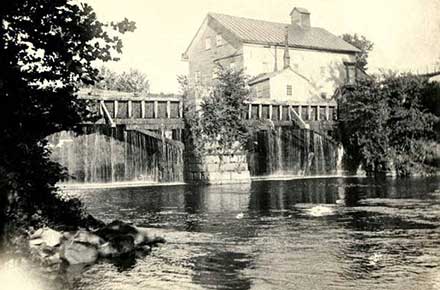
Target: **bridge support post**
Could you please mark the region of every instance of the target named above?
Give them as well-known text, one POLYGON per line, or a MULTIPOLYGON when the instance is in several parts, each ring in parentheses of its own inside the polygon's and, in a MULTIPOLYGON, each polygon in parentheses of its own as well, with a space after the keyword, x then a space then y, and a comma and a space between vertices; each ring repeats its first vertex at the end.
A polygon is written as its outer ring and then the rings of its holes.
POLYGON ((132 102, 130 99, 128 102, 128 118, 132 118, 132 102))
POLYGON ((268 119, 271 120, 272 120, 273 108, 272 104, 270 104, 269 107, 269 115, 268 119))
POLYGON ((143 99, 141 102, 141 118, 144 119, 145 117, 145 102, 143 99))

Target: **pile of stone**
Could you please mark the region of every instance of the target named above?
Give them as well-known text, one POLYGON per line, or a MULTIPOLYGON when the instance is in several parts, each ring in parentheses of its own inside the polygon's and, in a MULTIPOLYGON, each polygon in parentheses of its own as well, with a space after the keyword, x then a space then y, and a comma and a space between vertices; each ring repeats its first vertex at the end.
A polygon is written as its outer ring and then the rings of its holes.
POLYGON ((47 266, 56 266, 66 262, 67 265, 88 264, 93 264, 100 258, 114 258, 141 252, 144 253, 149 253, 152 247, 165 242, 164 238, 158 237, 149 237, 145 229, 139 228, 121 221, 114 221, 97 230, 90 231, 82 229, 74 232, 61 232, 48 228, 42 228, 34 232, 31 237, 29 243, 32 254, 40 259, 47 266))

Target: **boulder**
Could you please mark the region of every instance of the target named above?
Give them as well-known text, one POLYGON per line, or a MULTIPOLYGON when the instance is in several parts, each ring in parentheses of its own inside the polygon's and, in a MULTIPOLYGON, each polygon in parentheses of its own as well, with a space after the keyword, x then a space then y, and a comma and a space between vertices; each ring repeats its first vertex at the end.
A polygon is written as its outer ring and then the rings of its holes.
POLYGON ((89 244, 94 246, 98 248, 98 247, 104 243, 103 239, 97 235, 94 234, 90 232, 83 230, 79 230, 72 238, 74 242, 77 242, 85 244, 89 244))
POLYGON ((98 248, 98 253, 100 257, 102 257, 106 258, 116 256, 118 255, 118 251, 108 242, 103 244, 98 248))
POLYGON ((105 226, 105 223, 102 221, 95 218, 91 215, 90 214, 85 218, 84 218, 83 222, 85 227, 92 230, 101 228, 105 226))
POLYGON ((143 241, 141 242, 136 244, 136 239, 135 241, 135 245, 138 246, 146 245, 153 246, 158 246, 156 245, 160 243, 164 243, 167 241, 162 237, 154 235, 152 238, 149 233, 150 229, 144 228, 136 228, 138 232, 137 242, 138 241, 143 241))
POLYGON ((43 242, 44 241, 40 238, 35 238, 37 239, 33 239, 29 241, 29 244, 31 248, 33 247, 37 247, 41 245, 43 242))
POLYGON ((31 234, 31 239, 30 244, 35 246, 40 244, 45 243, 47 246, 52 247, 58 246, 61 242, 63 236, 61 233, 50 228, 44 228, 37 230, 32 236, 31 234))
POLYGON ((61 263, 60 253, 56 253, 50 256, 46 259, 46 264, 48 265, 52 265, 61 263))
POLYGON ((137 229, 133 226, 127 223, 117 220, 116 220, 96 231, 96 234, 105 240, 109 240, 115 237, 125 235, 129 235, 133 237, 138 233, 137 229))
POLYGON ((80 264, 92 264, 97 260, 98 256, 98 251, 96 247, 90 244, 86 244, 78 242, 72 240, 65 243, 63 248, 61 252, 61 257, 65 260, 71 265, 80 264))
POLYGON ((128 235, 119 235, 121 236, 116 236, 109 240, 110 245, 117 251, 117 255, 116 256, 127 254, 134 251, 135 247, 134 243, 134 239, 132 236, 128 235))

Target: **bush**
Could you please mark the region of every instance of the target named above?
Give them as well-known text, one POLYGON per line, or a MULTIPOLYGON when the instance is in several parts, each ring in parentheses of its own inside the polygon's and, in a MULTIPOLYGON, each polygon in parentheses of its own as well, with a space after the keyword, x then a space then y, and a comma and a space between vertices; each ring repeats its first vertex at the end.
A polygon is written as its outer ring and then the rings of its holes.
POLYGON ((338 101, 339 107, 339 119, 338 124, 340 140, 344 146, 347 154, 346 159, 355 163, 349 164, 354 168, 361 164, 368 173, 374 174, 383 173, 394 170, 397 175, 404 176, 432 171, 431 166, 436 158, 436 152, 430 144, 436 139, 435 128, 439 122, 439 118, 432 113, 424 100, 431 99, 428 95, 433 90, 428 90, 431 85, 426 78, 407 74, 401 75, 390 74, 361 80, 354 85, 344 88, 342 96, 338 101))

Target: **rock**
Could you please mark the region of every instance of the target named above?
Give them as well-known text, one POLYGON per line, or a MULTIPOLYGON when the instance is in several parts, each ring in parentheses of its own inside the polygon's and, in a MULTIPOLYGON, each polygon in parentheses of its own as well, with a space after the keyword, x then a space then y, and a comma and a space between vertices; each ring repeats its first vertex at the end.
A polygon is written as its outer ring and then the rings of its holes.
POLYGON ((90 214, 83 220, 85 227, 87 227, 89 229, 96 229, 101 228, 105 226, 105 223, 102 221, 95 218, 91 215, 90 214))
POLYGON ((105 240, 109 240, 117 236, 125 235, 129 235, 133 237, 138 233, 137 229, 133 226, 127 223, 117 220, 116 220, 103 227, 96 232, 97 235, 101 237, 105 240))
POLYGON ((144 253, 148 253, 151 252, 151 247, 147 245, 144 245, 140 247, 137 249, 144 253))
POLYGON ((63 233, 63 237, 66 241, 67 240, 73 239, 73 238, 76 233, 77 232, 72 232, 68 231, 63 233))
POLYGON ((71 241, 65 243, 63 248, 61 252, 61 257, 65 260, 71 265, 80 264, 89 264, 93 263, 97 260, 98 256, 98 251, 96 247, 92 245, 71 241))
POLYGON ((42 244, 43 242, 44 241, 40 238, 35 238, 37 239, 33 239, 29 241, 30 248, 31 247, 36 247, 42 244))
POLYGON ((33 233, 30 237, 32 239, 40 238, 42 233, 43 233, 43 228, 41 228, 39 229, 33 233))
POLYGON ((157 244, 164 243, 166 243, 166 240, 162 237, 154 237, 148 244, 150 245, 157 246, 157 244))
POLYGON ((116 256, 118 255, 118 251, 108 242, 103 244, 98 248, 98 253, 100 257, 104 257, 104 258, 116 256))
POLYGON ((32 235, 31 236, 31 244, 36 245, 40 242, 41 245, 40 240, 48 246, 50 247, 54 247, 59 245, 63 236, 61 233, 50 228, 43 228, 38 230, 32 235), (32 243, 33 240, 37 240, 33 242, 32 243))
POLYGON ((144 244, 148 241, 148 237, 145 233, 138 231, 134 236, 134 243, 135 247, 136 247, 140 246, 144 244))
POLYGON ((107 257, 114 257, 130 253, 137 249, 144 251, 146 250, 142 246, 148 246, 148 250, 152 246, 165 242, 164 239, 159 237, 151 239, 146 229, 136 227, 127 223, 117 220, 116 220, 95 232, 95 233, 104 240, 108 242, 108 244, 100 245, 99 248, 100 256, 107 257))
POLYGON ((117 255, 123 255, 132 252, 135 248, 134 243, 134 239, 132 236, 128 235, 122 235, 114 237, 113 238, 109 240, 110 245, 117 251, 117 255))
POLYGON ((154 237, 151 237, 149 233, 151 230, 152 229, 142 228, 135 228, 138 230, 138 234, 137 241, 143 240, 139 243, 136 243, 136 238, 135 241, 135 245, 138 247, 144 245, 155 246, 160 243, 164 243, 167 241, 162 237, 156 236, 157 233, 154 234, 154 237), (142 239, 141 237, 142 235, 142 239))
POLYGON ((46 260, 47 265, 52 265, 56 264, 61 263, 61 258, 59 253, 55 253, 54 255, 48 257, 46 260))
POLYGON ((80 230, 73 236, 73 240, 76 242, 93 245, 96 247, 98 247, 104 243, 104 242, 100 236, 99 238, 99 236, 84 230, 80 230))

